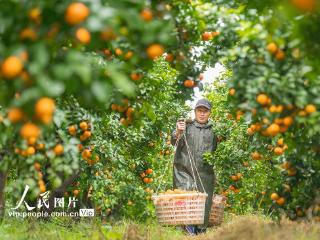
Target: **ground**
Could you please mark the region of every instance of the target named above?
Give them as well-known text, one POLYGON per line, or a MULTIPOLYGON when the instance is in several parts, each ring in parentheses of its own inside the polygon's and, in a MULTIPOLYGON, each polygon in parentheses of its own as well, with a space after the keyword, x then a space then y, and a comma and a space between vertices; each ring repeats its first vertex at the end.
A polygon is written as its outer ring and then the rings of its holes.
POLYGON ((64 240, 77 239, 108 239, 115 240, 119 239, 136 240, 177 240, 186 240, 190 239, 199 240, 213 239, 217 240, 238 239, 271 239, 292 240, 296 239, 303 240, 316 240, 320 239, 320 224, 309 222, 292 222, 284 219, 279 222, 275 222, 265 217, 253 215, 239 216, 228 215, 222 225, 218 227, 210 228, 207 233, 196 236, 189 237, 174 227, 166 227, 160 226, 153 222, 145 224, 128 221, 117 222, 111 225, 107 224, 102 224, 96 220, 75 222, 65 219, 54 219, 49 222, 42 222, 42 221, 7 219, 0 225, 0 235, 2 240, 29 239, 64 240))

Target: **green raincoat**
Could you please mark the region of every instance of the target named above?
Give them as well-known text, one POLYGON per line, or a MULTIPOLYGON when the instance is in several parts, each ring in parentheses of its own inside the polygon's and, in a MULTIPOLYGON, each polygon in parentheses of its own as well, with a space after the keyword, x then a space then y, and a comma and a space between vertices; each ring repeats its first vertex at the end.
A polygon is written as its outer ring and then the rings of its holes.
MULTIPOLYGON (((194 120, 191 122, 187 122, 185 133, 186 139, 191 153, 193 157, 205 191, 208 195, 206 202, 205 210, 204 227, 208 227, 209 216, 212 202, 212 198, 215 182, 215 177, 212 165, 211 166, 203 160, 203 154, 206 152, 214 153, 217 145, 217 139, 212 130, 212 124, 210 121, 205 124, 201 124, 194 120)), ((173 167, 173 187, 186 190, 197 190, 194 179, 186 144, 182 136, 177 146, 173 167)), ((196 177, 196 183, 199 191, 204 192, 198 176, 194 168, 194 173, 196 177)), ((171 141, 172 145, 175 145, 177 139, 174 131, 171 137, 171 141)))

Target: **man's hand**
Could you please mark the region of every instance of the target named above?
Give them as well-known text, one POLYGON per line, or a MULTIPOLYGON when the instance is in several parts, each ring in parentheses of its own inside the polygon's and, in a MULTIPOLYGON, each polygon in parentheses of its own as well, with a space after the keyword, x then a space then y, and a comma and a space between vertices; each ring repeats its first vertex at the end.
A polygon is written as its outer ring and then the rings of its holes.
POLYGON ((181 134, 186 128, 186 122, 181 120, 177 122, 176 125, 176 131, 177 129, 176 134, 179 134, 177 133, 181 134))

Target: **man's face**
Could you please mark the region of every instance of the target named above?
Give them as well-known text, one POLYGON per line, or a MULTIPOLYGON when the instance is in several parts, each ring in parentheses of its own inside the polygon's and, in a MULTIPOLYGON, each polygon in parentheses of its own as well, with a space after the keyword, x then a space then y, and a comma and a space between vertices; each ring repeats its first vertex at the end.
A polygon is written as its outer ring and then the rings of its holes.
POLYGON ((209 118, 210 112, 210 110, 202 106, 195 108, 195 117, 197 121, 197 122, 202 123, 202 124, 207 122, 209 118))

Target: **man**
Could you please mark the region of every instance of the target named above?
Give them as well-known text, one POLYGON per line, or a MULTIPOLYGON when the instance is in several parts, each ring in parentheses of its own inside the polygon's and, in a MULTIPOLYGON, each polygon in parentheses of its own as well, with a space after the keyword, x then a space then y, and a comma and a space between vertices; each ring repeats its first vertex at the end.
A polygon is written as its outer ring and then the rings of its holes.
POLYGON ((202 192, 206 192, 208 195, 206 202, 205 209, 204 226, 186 226, 185 230, 186 230, 191 234, 196 234, 200 232, 205 232, 208 225, 209 217, 212 201, 213 192, 215 181, 215 177, 213 169, 210 165, 203 160, 203 153, 208 152, 213 153, 216 149, 217 143, 217 139, 212 130, 212 124, 209 120, 211 105, 207 99, 200 99, 195 106, 195 118, 192 122, 177 121, 175 132, 174 130, 171 137, 171 142, 174 146, 180 134, 181 137, 177 146, 173 167, 173 187, 186 190, 198 190, 202 192), (203 188, 195 169, 193 169, 194 175, 192 172, 191 164, 186 144, 184 140, 183 134, 185 134, 186 140, 189 146, 189 151, 193 157, 196 167, 201 179, 203 186, 203 188), (195 174, 196 181, 193 179, 195 174))

